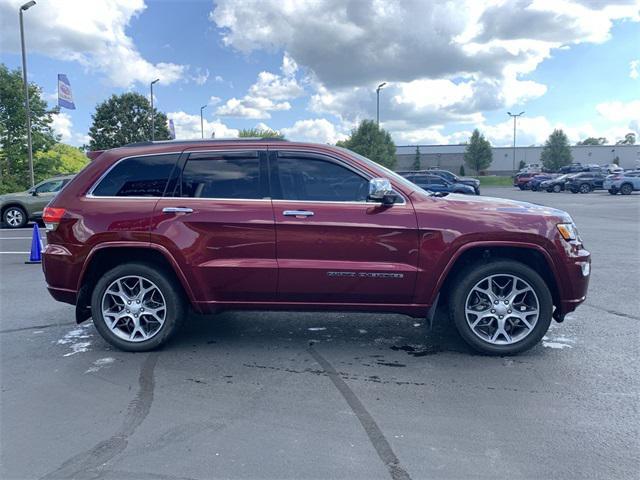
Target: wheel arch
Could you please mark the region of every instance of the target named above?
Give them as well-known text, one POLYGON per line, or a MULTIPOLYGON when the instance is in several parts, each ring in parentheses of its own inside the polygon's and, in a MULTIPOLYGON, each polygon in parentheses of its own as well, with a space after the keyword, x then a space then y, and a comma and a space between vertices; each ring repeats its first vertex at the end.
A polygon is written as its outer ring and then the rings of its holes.
POLYGON ((561 297, 555 265, 549 253, 538 245, 505 243, 475 243, 466 245, 458 249, 449 261, 445 269, 439 278, 433 293, 434 299, 438 294, 441 301, 446 302, 456 277, 467 266, 477 262, 488 261, 492 259, 508 259, 520 262, 530 267, 540 275, 548 286, 551 293, 554 305, 559 306, 561 297))
POLYGON ((194 299, 193 292, 179 265, 166 249, 160 245, 122 242, 97 245, 91 250, 86 259, 78 279, 78 292, 76 304, 76 320, 78 324, 90 317, 91 294, 97 281, 103 273, 118 265, 130 262, 140 262, 150 264, 160 268, 172 277, 180 287, 185 298, 192 306, 194 299))

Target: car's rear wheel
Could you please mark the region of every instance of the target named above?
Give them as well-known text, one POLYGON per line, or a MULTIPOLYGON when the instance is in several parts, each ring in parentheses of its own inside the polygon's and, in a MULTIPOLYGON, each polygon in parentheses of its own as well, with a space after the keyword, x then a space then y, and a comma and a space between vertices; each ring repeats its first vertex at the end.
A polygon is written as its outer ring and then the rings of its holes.
POLYGON ((11 206, 6 209, 3 213, 2 218, 3 222, 10 228, 19 228, 23 227, 27 224, 28 220, 27 214, 21 207, 17 206, 11 206))
POLYGON ((590 185, 586 183, 584 183, 580 185, 579 190, 582 194, 590 193, 591 191, 592 190, 590 185))
POLYGON ((633 187, 631 184, 627 183, 624 184, 620 186, 620 193, 623 195, 630 195, 633 191, 633 187))
POLYGON ((148 351, 159 347, 168 341, 178 328, 186 313, 184 302, 181 292, 169 274, 150 265, 139 263, 128 263, 116 267, 104 274, 97 283, 92 294, 92 315, 95 326, 104 339, 119 349, 127 351, 148 351))
POLYGON ((553 188, 553 192, 558 193, 562 190, 562 187, 559 185, 554 185, 553 188))
POLYGON ((618 193, 616 189, 610 189, 608 190, 609 194, 614 195, 616 195, 618 193))
POLYGON ((484 354, 497 355, 507 355, 520 353, 536 345, 548 330, 551 321, 553 307, 551 294, 545 282, 540 275, 528 266, 512 260, 498 260, 488 263, 477 263, 469 267, 458 276, 450 301, 450 314, 458 331, 464 340, 474 349, 484 354))

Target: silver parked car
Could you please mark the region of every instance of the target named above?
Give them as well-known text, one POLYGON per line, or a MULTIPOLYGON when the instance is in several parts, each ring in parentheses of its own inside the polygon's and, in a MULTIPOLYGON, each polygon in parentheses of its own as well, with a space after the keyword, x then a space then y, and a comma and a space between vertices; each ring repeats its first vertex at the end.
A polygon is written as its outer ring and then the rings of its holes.
POLYGON ((623 195, 628 195, 635 191, 640 191, 640 170, 635 171, 619 173, 607 176, 603 183, 603 188, 607 190, 610 194, 614 195, 619 192, 623 195))

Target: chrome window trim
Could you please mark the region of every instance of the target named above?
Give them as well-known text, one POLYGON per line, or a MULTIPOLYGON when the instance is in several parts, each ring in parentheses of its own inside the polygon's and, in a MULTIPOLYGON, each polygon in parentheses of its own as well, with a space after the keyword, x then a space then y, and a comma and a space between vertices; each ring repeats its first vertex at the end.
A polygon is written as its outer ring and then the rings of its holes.
POLYGON ((183 151, 178 151, 176 152, 169 152, 146 154, 132 155, 121 158, 112 164, 94 183, 85 196, 88 198, 113 198, 136 199, 153 199, 164 198, 161 196, 145 196, 141 197, 129 196, 99 196, 93 195, 93 192, 106 176, 119 164, 125 160, 133 158, 137 158, 151 156, 174 155, 178 155, 178 160, 183 151))
MULTIPOLYGON (((299 154, 309 154, 327 158, 327 161, 337 164, 347 169, 369 181, 373 178, 377 178, 359 168, 346 163, 341 159, 324 152, 320 153, 307 150, 301 150, 282 148, 278 148, 271 151, 276 152, 276 156, 279 152, 299 154)), ((330 201, 298 200, 274 199, 273 202, 279 202, 283 201, 290 202, 313 203, 328 204, 349 204, 372 205, 380 205, 382 202, 362 201, 330 201)), ((407 200, 403 194, 394 189, 393 192, 402 199, 402 203, 394 203, 393 206, 403 206, 407 204, 407 200)), ((317 159, 321 161, 326 161, 321 159, 317 159)))

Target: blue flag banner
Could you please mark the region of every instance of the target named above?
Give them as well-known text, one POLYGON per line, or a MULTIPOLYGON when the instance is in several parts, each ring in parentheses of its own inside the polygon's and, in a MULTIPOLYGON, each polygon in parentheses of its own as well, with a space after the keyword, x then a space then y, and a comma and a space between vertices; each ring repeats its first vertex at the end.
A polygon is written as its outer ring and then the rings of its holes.
POLYGON ((76 108, 74 103, 69 81, 65 74, 58 74, 58 105, 65 108, 74 110, 76 108))
POLYGON ((171 139, 175 139, 176 138, 175 129, 174 123, 172 119, 169 120, 169 125, 170 137, 171 139))

